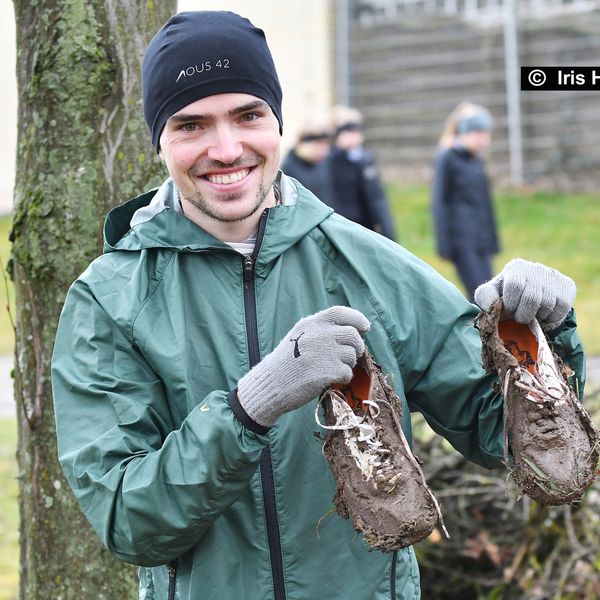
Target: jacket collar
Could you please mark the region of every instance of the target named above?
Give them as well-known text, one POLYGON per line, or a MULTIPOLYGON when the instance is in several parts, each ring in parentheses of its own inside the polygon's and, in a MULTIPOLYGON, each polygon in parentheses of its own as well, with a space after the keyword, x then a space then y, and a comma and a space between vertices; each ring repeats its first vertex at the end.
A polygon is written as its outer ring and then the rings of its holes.
MULTIPOLYGON (((212 236, 182 214, 174 184, 169 178, 162 186, 137 197, 110 211, 106 219, 104 229, 104 253, 117 250, 136 251, 152 248, 160 248, 192 252, 218 250, 231 250, 230 246, 212 236)), ((333 211, 302 186, 280 172, 276 181, 281 195, 281 204, 268 210, 267 222, 260 252, 260 260, 267 262, 298 241, 330 215, 333 211)))

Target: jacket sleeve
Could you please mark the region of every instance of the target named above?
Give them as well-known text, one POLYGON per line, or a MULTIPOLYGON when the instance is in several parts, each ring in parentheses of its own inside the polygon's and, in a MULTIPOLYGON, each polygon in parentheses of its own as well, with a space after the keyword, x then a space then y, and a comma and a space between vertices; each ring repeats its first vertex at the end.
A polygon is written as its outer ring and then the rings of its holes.
POLYGON ((572 369, 574 373, 569 382, 572 387, 577 393, 580 400, 583 400, 586 380, 586 366, 584 350, 577 332, 576 316, 575 311, 571 309, 563 325, 553 332, 547 335, 553 351, 572 369))
POLYGON ((414 370, 409 370, 410 376, 407 394, 410 410, 421 412, 432 429, 449 441, 454 448, 469 460, 487 468, 503 467, 503 436, 504 426, 502 397, 496 390, 497 377, 485 373, 481 364, 481 345, 478 333, 473 324, 477 312, 475 307, 465 309, 459 313, 453 313, 451 304, 446 306, 449 315, 453 315, 450 319, 441 315, 431 315, 428 323, 422 324, 425 329, 435 328, 435 331, 421 331, 423 338, 427 340, 427 350, 415 360, 414 370))
POLYGON ((120 559, 137 565, 152 566, 166 563, 195 545, 214 520, 246 491, 250 480, 255 473, 266 438, 247 429, 235 418, 227 400, 227 390, 217 390, 202 398, 177 430, 173 425, 167 396, 162 382, 132 342, 123 327, 110 318, 85 283, 77 281, 70 290, 60 319, 52 361, 52 381, 60 462, 82 510, 108 549, 120 559))
MULTIPOLYGON (((446 315, 430 313, 426 322, 422 322, 420 336, 428 342, 422 344, 423 357, 413 354, 411 359, 417 371, 405 367, 405 371, 410 373, 407 393, 410 409, 421 411, 432 429, 444 437, 466 458, 487 468, 503 467, 503 400, 500 394, 497 375, 486 374, 482 367, 480 336, 473 323, 478 308, 458 298, 449 298, 442 305, 446 315)), ((568 365, 574 370, 579 381, 583 381, 583 350, 577 334, 574 315, 568 321, 556 335, 554 343, 555 350, 568 365)))
POLYGON ((434 173, 432 187, 432 196, 431 201, 434 226, 436 237, 438 254, 443 258, 450 258, 452 254, 452 246, 449 232, 450 214, 449 200, 450 184, 450 175, 449 154, 447 151, 438 153, 434 165, 434 173))
POLYGON ((390 210, 388 200, 379 175, 374 159, 370 154, 366 154, 360 166, 361 170, 361 175, 362 195, 371 221, 375 230, 379 233, 392 240, 396 239, 394 223, 390 210))

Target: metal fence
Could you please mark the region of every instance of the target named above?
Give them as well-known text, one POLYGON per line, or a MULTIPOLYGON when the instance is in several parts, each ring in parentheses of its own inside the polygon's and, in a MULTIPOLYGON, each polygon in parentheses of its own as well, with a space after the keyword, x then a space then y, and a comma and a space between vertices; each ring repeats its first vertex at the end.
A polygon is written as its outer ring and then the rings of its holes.
POLYGON ((520 92, 519 65, 600 65, 600 1, 595 0, 493 0, 342 0, 337 4, 337 100, 356 106, 364 114, 367 140, 387 176, 409 180, 425 180, 430 176, 431 166, 445 118, 460 101, 468 100, 486 105, 494 116, 496 125, 490 159, 492 173, 496 178, 550 186, 555 188, 595 190, 600 181, 600 93, 594 91, 520 92))
MULTIPOLYGON (((503 22, 505 11, 505 6, 509 3, 504 0, 374 0, 370 1, 358 0, 353 5, 353 13, 355 17, 363 22, 391 18, 411 12, 425 14, 445 14, 451 16, 460 16, 468 20, 474 21, 479 24, 503 22)), ((518 0, 519 13, 530 18, 545 18, 552 15, 563 15, 567 13, 586 13, 600 7, 600 2, 596 0, 518 0)))

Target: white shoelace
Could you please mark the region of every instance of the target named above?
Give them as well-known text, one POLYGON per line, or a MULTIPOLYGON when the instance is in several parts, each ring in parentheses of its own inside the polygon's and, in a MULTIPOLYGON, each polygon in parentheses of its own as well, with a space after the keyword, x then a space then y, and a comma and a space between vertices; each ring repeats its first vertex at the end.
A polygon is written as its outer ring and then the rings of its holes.
POLYGON ((570 391, 560 372, 545 336, 538 323, 535 321, 528 325, 538 343, 537 356, 533 373, 521 366, 507 370, 504 380, 503 393, 505 399, 510 381, 510 374, 514 372, 514 386, 526 391, 528 399, 540 404, 549 398, 553 400, 555 406, 565 403, 564 397, 570 391))
POLYGON ((327 394, 323 394, 315 409, 315 420, 321 428, 328 430, 344 431, 347 442, 351 452, 368 481, 374 476, 383 476, 392 466, 389 460, 390 451, 377 439, 374 421, 379 415, 380 411, 378 404, 370 400, 365 400, 361 403, 369 408, 363 416, 356 415, 340 391, 329 389, 327 394), (336 422, 332 425, 327 425, 321 422, 319 415, 321 403, 328 396, 331 401, 334 414, 336 415, 336 422), (349 432, 358 430, 358 435, 349 436, 349 432), (359 443, 363 444, 364 449, 359 448, 359 443))

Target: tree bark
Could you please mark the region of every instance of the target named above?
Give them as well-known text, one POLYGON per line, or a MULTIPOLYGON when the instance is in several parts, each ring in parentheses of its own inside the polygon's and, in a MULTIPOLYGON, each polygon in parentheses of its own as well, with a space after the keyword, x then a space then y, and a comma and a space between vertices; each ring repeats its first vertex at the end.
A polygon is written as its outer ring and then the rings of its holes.
POLYGON ((101 251, 103 217, 111 207, 159 183, 164 176, 143 121, 140 78, 142 55, 149 39, 176 9, 176 1, 126 0, 14 0, 17 29, 17 69, 19 96, 17 164, 10 272, 15 285, 16 311, 15 395, 17 404, 19 437, 18 444, 21 566, 20 598, 30 600, 104 598, 112 600, 136 597, 135 569, 116 560, 102 546, 81 513, 58 465, 49 366, 57 320, 69 285, 101 251))

